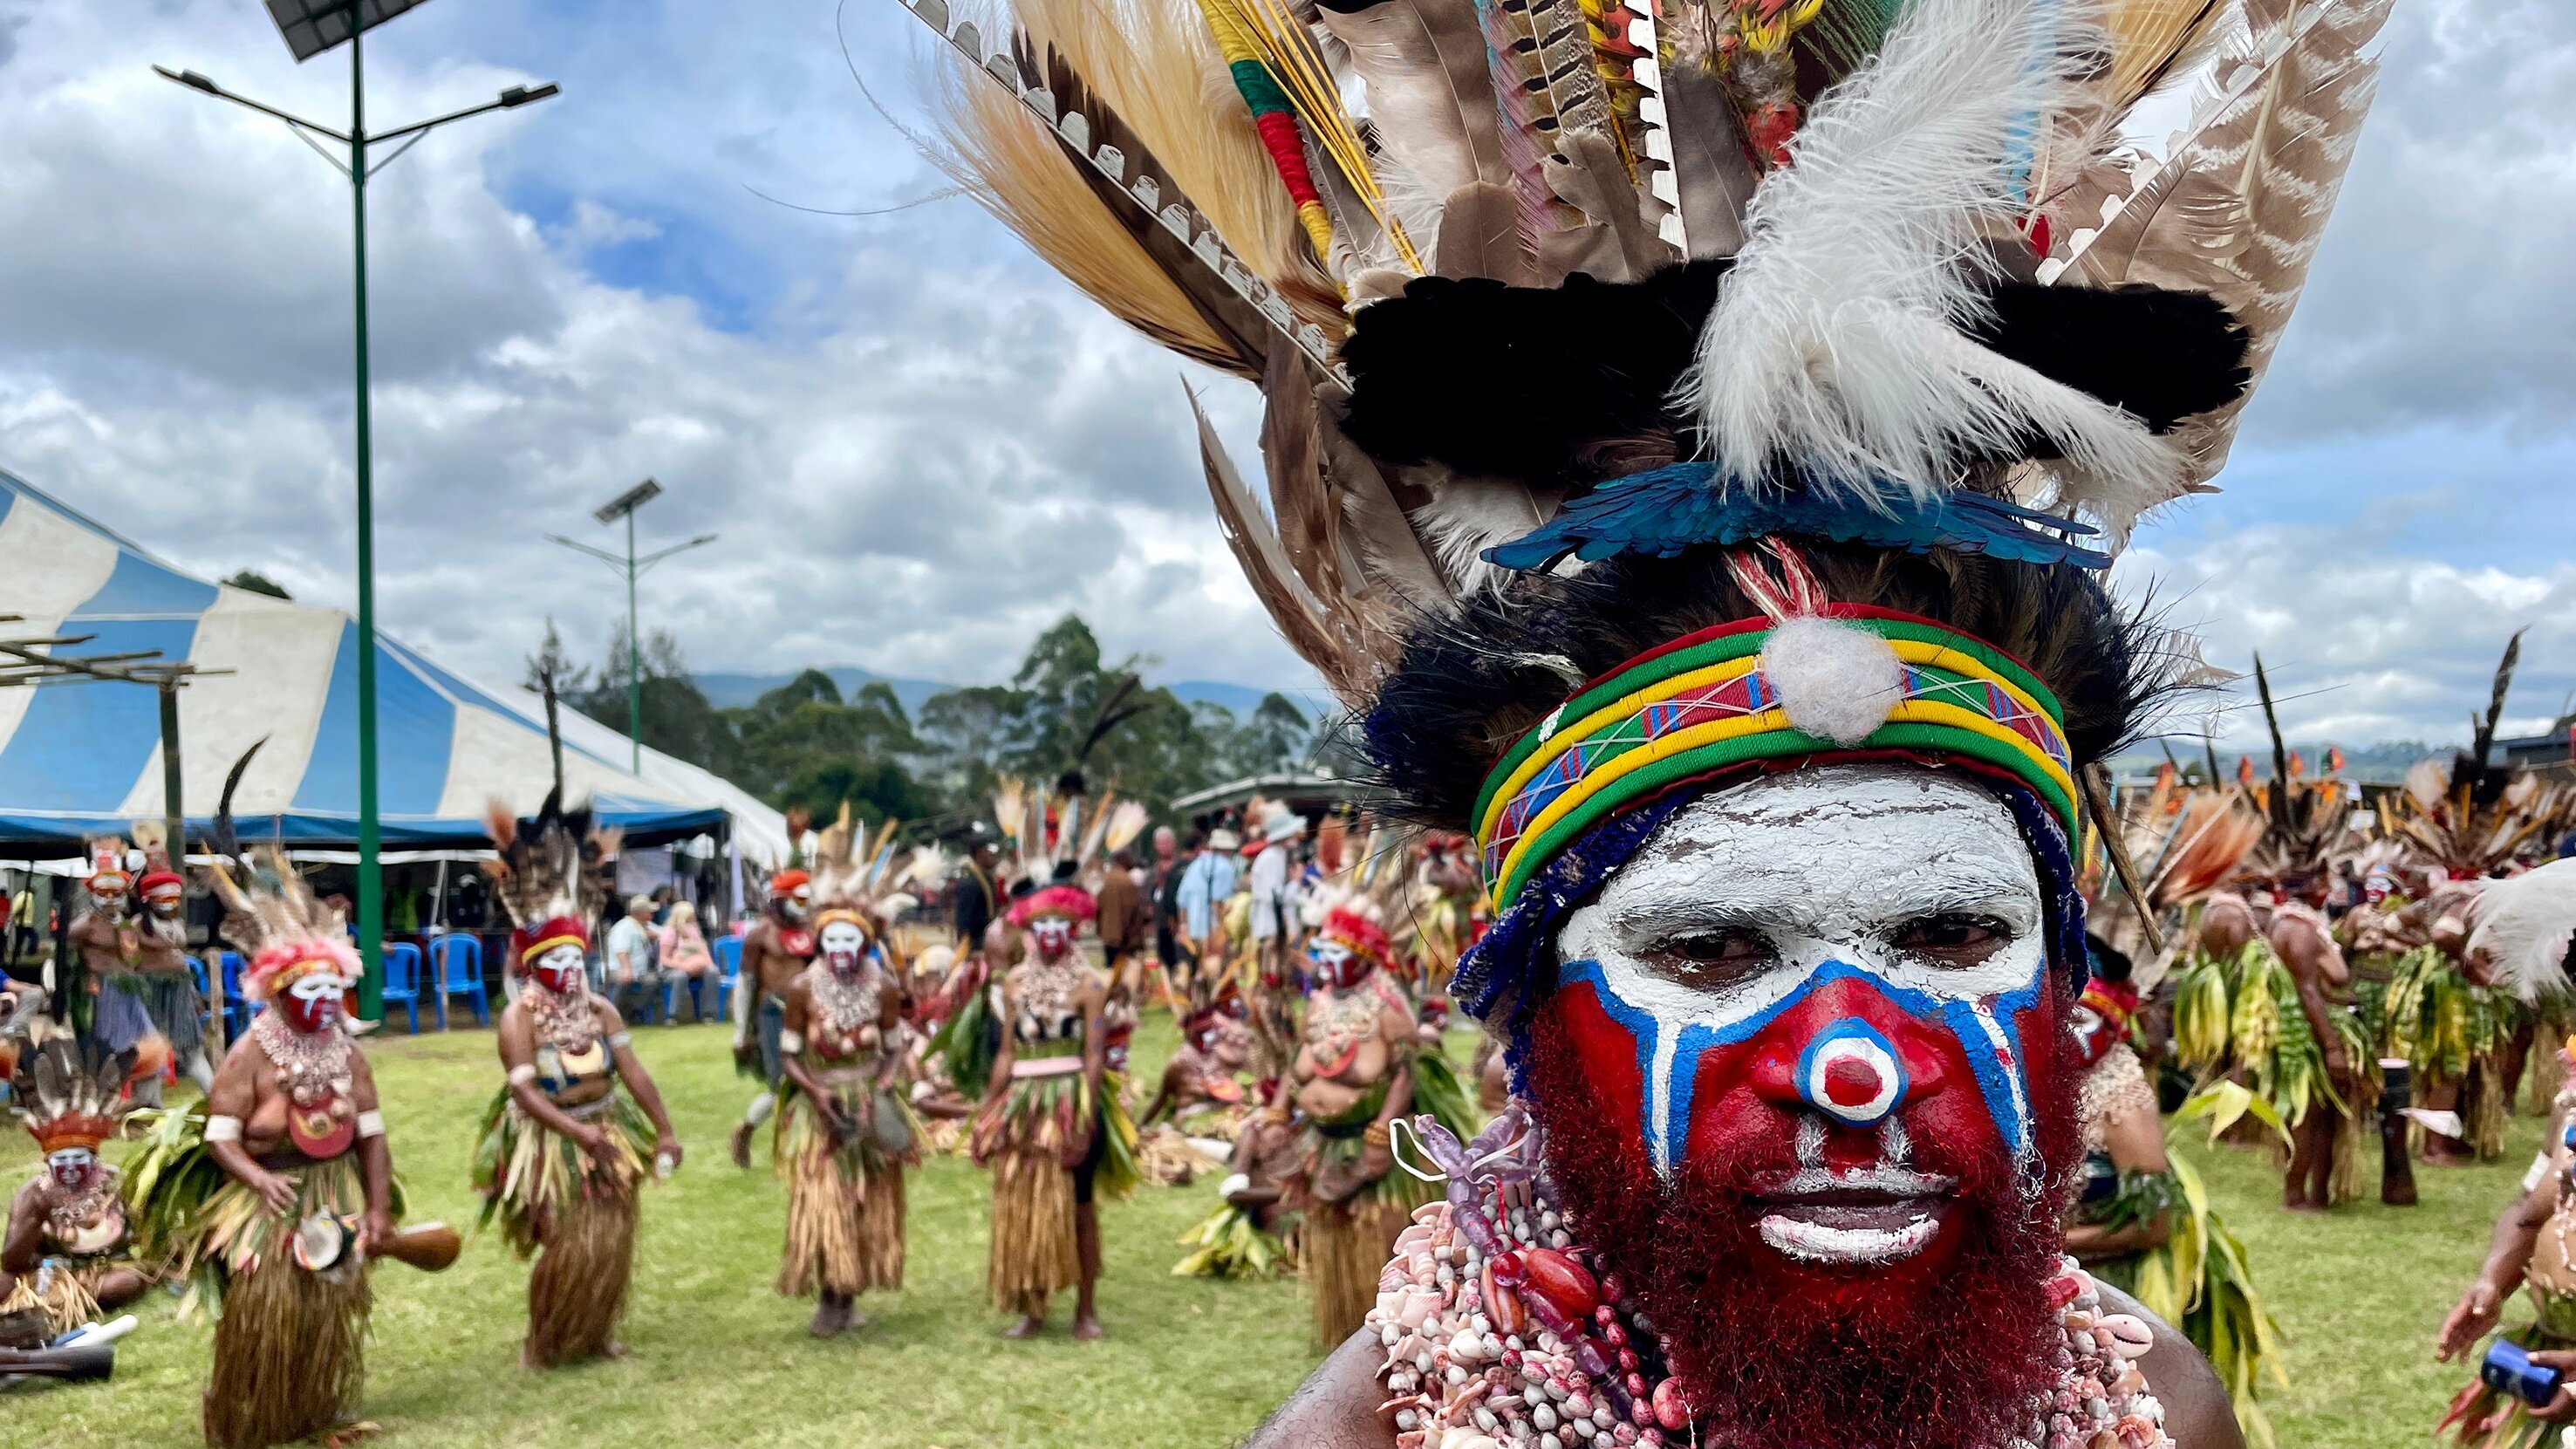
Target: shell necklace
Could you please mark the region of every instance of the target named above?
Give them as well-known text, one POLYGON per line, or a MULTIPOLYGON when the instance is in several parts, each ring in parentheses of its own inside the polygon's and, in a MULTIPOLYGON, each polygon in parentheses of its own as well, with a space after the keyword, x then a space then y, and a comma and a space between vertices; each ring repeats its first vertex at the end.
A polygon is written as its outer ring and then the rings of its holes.
POLYGON ((263 1012, 253 1024, 252 1034, 277 1070, 277 1083, 288 1092, 296 1107, 312 1109, 336 1095, 346 1095, 352 1084, 348 1063, 352 1048, 346 1036, 336 1026, 317 1033, 298 1033, 285 1024, 281 1011, 263 1012))
MULTIPOLYGON (((1523 1103, 1516 1100, 1481 1135, 1465 1145, 1426 1114, 1406 1124, 1447 1184, 1447 1199, 1420 1213, 1400 1235, 1366 1323, 1386 1353, 1378 1373, 1403 1449, 1470 1443, 1506 1449, 1672 1449, 1694 1443, 1695 1410, 1670 1372, 1664 1344, 1616 1274, 1594 1275, 1601 1259, 1562 1210, 1523 1103)), ((2138 1363, 2153 1342, 2144 1320, 2104 1310, 2096 1284, 2070 1257, 2045 1284, 2060 1330, 2052 1392, 2036 1397, 2029 1426, 1995 1449, 2111 1444, 2123 1449, 2175 1449, 2138 1363)))
POLYGON ((852 1035, 864 1026, 876 1024, 880 1017, 883 987, 881 977, 872 966, 866 966, 846 979, 827 964, 819 963, 808 971, 809 1005, 825 1028, 837 1034, 852 1035))
POLYGON ((598 1039, 597 1018, 586 983, 578 980, 570 991, 554 993, 532 980, 521 988, 519 1003, 535 1021, 540 1039, 565 1056, 579 1056, 589 1051, 598 1039))
POLYGON ((90 1184, 73 1196, 57 1198, 47 1209, 46 1224, 49 1236, 59 1242, 70 1242, 99 1221, 108 1207, 117 1200, 121 1175, 116 1169, 99 1162, 93 1172, 90 1184))
POLYGON ((1315 994, 1305 1023, 1304 1038, 1320 1059, 1338 1062, 1361 1042, 1378 1034, 1383 1000, 1368 984, 1351 988, 1328 988, 1315 994))

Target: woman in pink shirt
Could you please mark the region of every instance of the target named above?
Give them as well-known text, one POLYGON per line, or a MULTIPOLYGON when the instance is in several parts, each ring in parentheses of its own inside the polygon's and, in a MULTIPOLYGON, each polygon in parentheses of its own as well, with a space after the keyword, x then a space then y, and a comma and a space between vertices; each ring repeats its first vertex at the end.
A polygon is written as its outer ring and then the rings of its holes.
POLYGON ((695 905, 683 900, 672 905, 667 922, 658 932, 660 964, 677 978, 672 984, 684 987, 692 1004, 693 1020, 704 1021, 705 1005, 702 991, 716 980, 716 965, 709 946, 697 922, 695 905))

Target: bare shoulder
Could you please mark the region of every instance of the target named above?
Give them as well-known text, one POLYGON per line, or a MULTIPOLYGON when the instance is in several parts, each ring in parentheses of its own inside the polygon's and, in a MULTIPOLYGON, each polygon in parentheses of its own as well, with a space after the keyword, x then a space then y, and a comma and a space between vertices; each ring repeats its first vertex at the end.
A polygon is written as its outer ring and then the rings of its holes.
POLYGON ((2154 1328, 2155 1343, 2140 1365, 2152 1393, 2165 1407, 2165 1430, 2178 1449, 2245 1449, 2229 1397, 2206 1358, 2188 1339, 2128 1295, 2106 1284, 2098 1286, 2106 1307, 2142 1318, 2154 1328))
POLYGON ((1364 1331, 1345 1341, 1245 1443, 1242 1449, 1392 1449, 1396 1435, 1390 1423, 1377 1412, 1382 1396, 1374 1374, 1383 1354, 1376 1340, 1364 1331))

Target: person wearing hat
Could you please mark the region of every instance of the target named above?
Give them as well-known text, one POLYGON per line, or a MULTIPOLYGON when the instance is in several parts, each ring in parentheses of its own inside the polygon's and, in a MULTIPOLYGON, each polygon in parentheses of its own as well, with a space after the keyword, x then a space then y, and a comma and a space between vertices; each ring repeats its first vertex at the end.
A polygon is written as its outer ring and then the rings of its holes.
POLYGON ((140 931, 130 915, 134 876, 122 840, 93 841, 93 867, 77 897, 67 938, 86 979, 85 992, 91 998, 87 1034, 111 1054, 131 1054, 130 1065, 138 1082, 154 1076, 169 1059, 168 1044, 131 988, 140 952, 140 931))
MULTIPOLYGON (((143 908, 134 923, 134 953, 131 971, 115 979, 115 984, 140 1002, 157 1033, 168 1043, 171 1058, 202 1093, 210 1089, 215 1075, 204 1048, 204 1001, 189 970, 184 910, 185 882, 156 854, 136 885, 143 908)), ((148 1106, 158 1099, 158 1078, 141 1084, 148 1106)))
POLYGON ((636 894, 625 902, 625 913, 610 929, 607 936, 604 972, 609 1000, 623 1015, 644 1019, 666 976, 659 962, 659 941, 652 924, 657 905, 648 895, 636 894))
POLYGON ((786 993, 815 958, 816 938, 810 923, 813 894, 811 875, 801 868, 777 871, 769 883, 763 917, 745 934, 734 1006, 736 1027, 733 1050, 738 1072, 756 1076, 762 1085, 729 1138, 730 1157, 738 1168, 749 1169, 751 1134, 773 1113, 783 1073, 780 1036, 784 1023, 786 993))
POLYGON ((1209 833, 1203 849, 1186 866, 1175 897, 1190 950, 1197 958, 1200 981, 1210 983, 1224 964, 1222 908, 1235 891, 1238 876, 1237 855, 1241 842, 1234 830, 1220 826, 1209 833))
POLYGON ((1265 981, 1284 980, 1287 954, 1296 933, 1295 856, 1297 844, 1303 840, 1309 821, 1281 806, 1274 806, 1263 822, 1260 842, 1249 869, 1250 935, 1265 981))

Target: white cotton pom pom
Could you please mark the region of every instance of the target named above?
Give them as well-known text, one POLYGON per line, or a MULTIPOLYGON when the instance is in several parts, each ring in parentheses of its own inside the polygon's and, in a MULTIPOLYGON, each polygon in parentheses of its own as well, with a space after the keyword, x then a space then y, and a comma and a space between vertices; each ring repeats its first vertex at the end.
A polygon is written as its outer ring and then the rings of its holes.
POLYGON ((1882 726, 1904 697, 1904 672, 1891 646, 1880 635, 1843 621, 1801 615, 1775 625, 1762 649, 1761 666, 1791 724, 1802 732, 1848 747, 1859 745, 1882 726))

